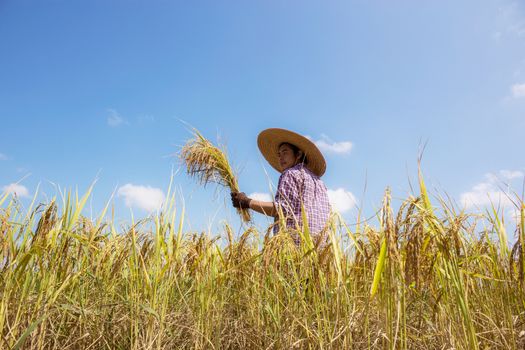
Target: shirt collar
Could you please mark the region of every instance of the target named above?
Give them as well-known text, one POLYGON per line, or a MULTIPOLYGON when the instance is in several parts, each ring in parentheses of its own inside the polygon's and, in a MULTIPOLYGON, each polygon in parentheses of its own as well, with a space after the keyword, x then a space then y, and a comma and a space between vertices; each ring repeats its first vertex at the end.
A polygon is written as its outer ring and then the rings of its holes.
POLYGON ((289 171, 294 170, 300 170, 307 169, 304 165, 303 163, 299 163, 289 168, 285 169, 282 173, 283 174, 289 171))

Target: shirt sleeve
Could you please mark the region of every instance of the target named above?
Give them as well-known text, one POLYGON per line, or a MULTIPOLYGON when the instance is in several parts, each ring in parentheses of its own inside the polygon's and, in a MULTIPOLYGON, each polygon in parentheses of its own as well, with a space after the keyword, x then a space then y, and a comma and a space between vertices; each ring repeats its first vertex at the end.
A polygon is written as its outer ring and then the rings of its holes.
POLYGON ((276 206, 282 210, 284 215, 288 217, 294 215, 294 210, 295 204, 298 200, 299 197, 297 180, 294 176, 292 172, 289 171, 282 174, 279 180, 277 191, 275 197, 275 202, 276 206))

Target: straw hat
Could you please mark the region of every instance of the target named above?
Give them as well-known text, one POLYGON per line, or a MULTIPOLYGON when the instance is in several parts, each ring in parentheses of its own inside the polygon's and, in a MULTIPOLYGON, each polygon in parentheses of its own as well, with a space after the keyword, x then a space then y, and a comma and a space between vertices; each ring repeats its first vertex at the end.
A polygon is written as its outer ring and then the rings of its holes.
POLYGON ((279 161, 278 152, 279 146, 284 142, 292 144, 302 150, 306 155, 307 163, 304 165, 315 174, 320 177, 325 173, 326 167, 326 162, 322 154, 315 144, 307 138, 294 132, 288 130, 277 128, 271 128, 262 131, 258 136, 257 142, 260 150, 263 155, 273 168, 282 173, 282 170, 279 161))

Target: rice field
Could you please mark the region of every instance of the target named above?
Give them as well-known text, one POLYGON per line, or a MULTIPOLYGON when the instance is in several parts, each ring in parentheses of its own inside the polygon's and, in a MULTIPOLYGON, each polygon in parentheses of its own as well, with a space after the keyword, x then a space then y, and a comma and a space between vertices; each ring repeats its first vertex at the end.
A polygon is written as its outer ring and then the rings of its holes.
POLYGON ((227 223, 220 232, 187 232, 184 222, 184 208, 179 205, 172 190, 163 209, 155 215, 135 221, 126 227, 117 227, 104 210, 97 219, 89 219, 81 214, 92 189, 81 197, 72 195, 22 210, 16 199, 4 194, 0 200, 0 348, 5 349, 523 349, 525 345, 524 226, 525 205, 516 199, 522 213, 515 232, 506 232, 498 210, 484 213, 465 213, 439 198, 430 197, 421 178, 419 193, 406 199, 400 207, 393 208, 387 189, 375 228, 364 220, 356 225, 349 225, 336 215, 331 218, 329 234, 331 245, 315 248, 306 229, 301 233, 302 245, 296 248, 286 231, 271 235, 246 224, 240 235, 227 223))

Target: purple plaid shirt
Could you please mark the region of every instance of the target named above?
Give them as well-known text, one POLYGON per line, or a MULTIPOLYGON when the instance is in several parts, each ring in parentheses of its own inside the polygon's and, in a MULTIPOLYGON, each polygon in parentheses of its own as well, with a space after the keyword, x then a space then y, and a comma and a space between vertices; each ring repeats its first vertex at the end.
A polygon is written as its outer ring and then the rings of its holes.
MULTIPOLYGON (((301 200, 303 202, 307 218, 310 231, 312 235, 318 234, 324 229, 330 213, 330 206, 327 193, 327 189, 322 180, 302 164, 298 164, 283 171, 279 179, 277 191, 275 197, 275 204, 278 209, 282 211, 286 218, 286 226, 289 228, 302 228, 301 200)), ((274 228, 274 233, 278 232, 279 228, 277 224, 274 228)))

